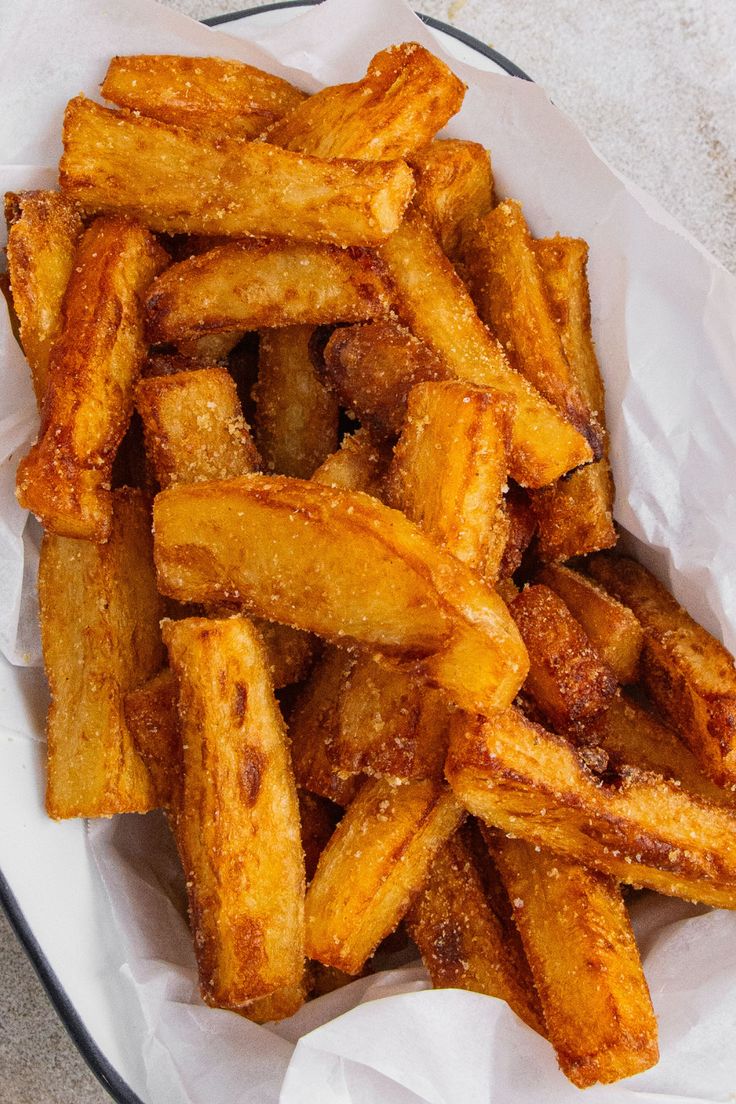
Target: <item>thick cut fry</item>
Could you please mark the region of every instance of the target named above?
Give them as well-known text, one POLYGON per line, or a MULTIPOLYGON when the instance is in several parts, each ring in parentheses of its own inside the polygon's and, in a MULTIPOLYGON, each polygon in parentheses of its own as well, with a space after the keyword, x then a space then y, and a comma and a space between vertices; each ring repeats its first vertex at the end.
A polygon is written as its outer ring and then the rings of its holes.
POLYGON ((508 530, 498 569, 499 579, 509 579, 520 568, 525 552, 531 543, 536 531, 536 521, 530 503, 529 495, 515 483, 511 483, 504 499, 504 511, 508 520, 508 530))
POLYGON ((320 858, 317 869, 308 891, 305 908, 308 957, 351 974, 358 974, 381 940, 397 926, 415 895, 424 885, 433 858, 463 820, 464 811, 445 784, 432 781, 417 781, 394 787, 382 780, 368 780, 350 806, 320 858))
POLYGON ((312 476, 312 481, 347 490, 363 491, 378 498, 382 498, 382 484, 391 459, 391 451, 383 445, 375 443, 366 429, 362 427, 353 434, 344 437, 339 450, 328 456, 312 476))
POLYGON ((423 213, 446 255, 454 261, 460 257, 463 229, 491 210, 493 199, 493 177, 489 153, 481 144, 469 141, 452 139, 435 141, 406 157, 414 172, 416 183, 415 203, 423 213))
POLYGON ((109 64, 101 90, 102 97, 117 105, 167 123, 186 127, 215 137, 254 138, 306 98, 305 94, 287 82, 262 70, 239 61, 210 57, 187 57, 171 55, 134 55, 114 57, 109 64))
POLYGON ((309 344, 312 328, 307 325, 264 331, 260 337, 258 380, 253 392, 255 405, 254 428, 257 442, 266 471, 308 479, 324 460, 337 448, 339 410, 337 402, 318 379, 311 360, 309 344))
POLYGON ((616 691, 616 678, 560 597, 544 585, 527 586, 510 604, 509 608, 523 639, 529 655, 530 668, 524 688, 553 727, 558 730, 578 720, 591 716, 605 708, 616 691))
POLYGON ((518 202, 507 199, 476 223, 464 242, 463 261, 470 288, 480 316, 499 338, 514 369, 522 375, 586 437, 597 460, 602 450, 601 430, 575 379, 564 352, 559 331, 548 300, 541 271, 532 247, 532 241, 518 202))
POLYGON ((76 248, 82 232, 82 221, 75 203, 59 192, 34 191, 16 194, 8 192, 5 197, 5 211, 8 227, 7 260, 13 306, 18 319, 22 346, 30 367, 37 401, 40 409, 46 390, 48 366, 52 345, 61 332, 63 324, 62 308, 65 291, 74 266, 76 248))
POLYGON ((501 509, 508 470, 507 451, 514 414, 514 402, 505 395, 458 381, 415 385, 409 396, 406 421, 395 451, 387 482, 387 503, 401 510, 430 536, 468 566, 482 573, 489 561, 489 552, 499 543, 494 539, 501 509))
POLYGON ((158 624, 160 613, 151 553, 150 518, 146 502, 138 491, 122 490, 112 494, 113 523, 109 541, 103 545, 46 534, 43 541, 39 571, 39 599, 45 667, 52 697, 47 720, 48 760, 47 811, 52 818, 109 816, 119 812, 144 812, 157 806, 153 782, 133 743, 123 712, 124 695, 146 681, 160 668, 163 656, 158 624))
POLYGON ((576 556, 612 547, 618 541, 612 511, 614 492, 613 479, 609 461, 605 457, 566 475, 550 486, 533 491, 531 501, 537 523, 538 539, 537 548, 540 559, 551 562, 564 561, 576 556))
POLYGON ((671 781, 626 764, 601 779, 592 774, 569 741, 551 734, 512 708, 486 720, 455 715, 445 773, 459 800, 472 812, 492 826, 606 873, 618 880, 719 907, 736 909, 736 813, 688 794, 671 781))
POLYGON ((340 321, 360 321, 386 313, 388 302, 381 269, 372 255, 362 251, 343 251, 331 246, 264 242, 236 242, 174 265, 164 277, 154 282, 148 299, 149 333, 152 341, 165 342, 201 334, 309 323, 315 325, 340 321))
POLYGON ((459 707, 482 712, 510 704, 527 673, 527 655, 503 601, 451 555, 439 549, 399 512, 389 509, 370 496, 286 478, 251 475, 221 483, 179 485, 159 494, 155 504, 155 544, 160 588, 168 596, 189 601, 236 601, 255 614, 317 633, 336 643, 353 641, 376 648, 396 665, 444 689, 459 707))
POLYGON ((156 807, 173 810, 178 802, 181 771, 181 740, 177 707, 177 687, 175 675, 169 668, 165 668, 141 686, 127 693, 124 699, 124 711, 126 723, 138 753, 148 769, 154 787, 156 807))
POLYGON ((254 999, 302 982, 304 963, 304 869, 298 804, 285 733, 268 675, 266 655, 256 629, 243 617, 220 620, 193 618, 164 624, 164 637, 179 686, 183 777, 175 833, 186 875, 202 997, 209 1004, 238 1010, 254 999))
POLYGON ((591 642, 622 684, 634 682, 637 677, 639 659, 643 644, 643 631, 632 611, 619 602, 593 581, 580 573, 562 565, 549 564, 537 576, 538 580, 560 596, 584 630, 591 642))
POLYGON ((418 947, 435 988, 460 988, 493 996, 506 1001, 521 1019, 540 1034, 545 1033, 537 996, 528 965, 515 940, 508 938, 485 890, 484 877, 468 838, 468 825, 464 825, 441 850, 432 863, 426 884, 406 915, 406 923, 410 935, 418 947))
POLYGON ((595 556, 587 564, 592 576, 618 599, 633 610, 644 630, 644 643, 640 667, 642 682, 662 714, 694 754, 708 775, 718 784, 736 786, 736 667, 734 660, 721 643, 694 621, 667 590, 644 568, 630 559, 595 556))
POLYGON ((392 321, 378 322, 335 329, 324 350, 324 376, 326 384, 333 390, 341 404, 355 413, 363 424, 379 437, 397 436, 402 429, 409 393, 415 385, 425 381, 448 379, 452 375, 431 349, 403 327, 392 321))
POLYGON ((443 62, 417 43, 402 43, 380 52, 373 58, 363 79, 354 83, 328 87, 300 104, 270 129, 265 137, 272 144, 322 158, 353 158, 373 160, 401 157, 426 144, 460 108, 466 87, 443 62))
POLYGON ((394 286, 395 302, 400 319, 443 360, 453 375, 472 383, 498 390, 513 397, 517 404, 512 438, 510 463, 512 476, 521 484, 537 487, 551 482, 567 471, 590 460, 593 454, 587 441, 522 375, 510 368, 502 350, 478 316, 469 293, 445 256, 425 221, 415 212, 410 212, 399 229, 383 245, 379 251, 394 286))
POLYGON ((146 450, 156 478, 162 488, 177 484, 223 479, 253 471, 258 466, 259 458, 241 411, 235 384, 225 368, 212 367, 140 380, 135 393, 136 407, 143 421, 146 450))
POLYGON ((142 294, 165 262, 165 255, 147 230, 122 218, 102 218, 93 223, 81 240, 65 298, 63 330, 54 345, 49 366, 49 381, 43 402, 40 438, 17 469, 17 494, 20 504, 40 517, 47 531, 64 536, 104 541, 109 537, 112 525, 111 475, 114 457, 129 422, 133 406, 133 391, 144 358, 142 294))
POLYGON ((313 652, 313 640, 310 635, 288 626, 261 619, 254 619, 254 623, 260 634, 266 651, 269 674, 275 689, 280 689, 301 681, 306 675, 312 662, 313 652))
POLYGON ((231 236, 280 237, 357 246, 377 244, 397 227, 415 188, 412 173, 403 161, 374 162, 324 161, 262 143, 229 138, 216 138, 125 111, 110 111, 79 95, 67 105, 64 122, 64 151, 60 164, 60 187, 90 213, 113 212, 131 215, 157 231, 231 236))
POLYGON ((310 882, 315 872, 320 855, 333 833, 342 813, 337 805, 325 799, 300 788, 298 793, 301 827, 301 836, 305 859, 306 881, 310 882))
POLYGON ((599 1082, 606 1085, 649 1068, 658 1061, 657 1026, 639 955, 619 887, 612 879, 517 839, 509 839, 501 834, 489 835, 492 853, 514 906, 514 914, 539 995, 549 1038, 555 1049, 562 1072, 581 1089, 599 1082))
POLYGON ((296 984, 282 987, 267 995, 246 1003, 241 1007, 235 1010, 243 1017, 256 1023, 263 1024, 287 1019, 296 1013, 304 1004, 308 998, 310 980, 308 971, 305 969, 302 980, 296 984))

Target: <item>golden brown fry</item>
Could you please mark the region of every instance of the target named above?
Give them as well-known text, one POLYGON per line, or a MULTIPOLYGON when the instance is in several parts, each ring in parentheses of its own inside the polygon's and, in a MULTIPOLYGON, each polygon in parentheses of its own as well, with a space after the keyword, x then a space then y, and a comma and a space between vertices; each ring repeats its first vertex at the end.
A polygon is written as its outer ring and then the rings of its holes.
POLYGON ((202 997, 208 1004, 238 1010, 254 999, 302 982, 304 963, 304 868, 297 797, 290 765, 285 730, 273 696, 264 650, 256 629, 244 618, 237 617, 219 621, 198 617, 164 624, 164 637, 179 686, 179 708, 182 730, 183 782, 175 832, 186 876, 202 997))
POLYGON ((162 488, 177 484, 222 479, 252 471, 259 465, 259 457, 242 414, 234 381, 224 368, 210 367, 140 380, 135 392, 135 403, 143 421, 146 450, 156 478, 162 488))
POLYGON ((318 633, 335 643, 355 641, 376 648, 397 665, 444 689, 459 707, 480 711, 503 707, 514 698, 526 674, 527 656, 504 603, 460 562, 437 547, 398 511, 391 510, 367 495, 288 478, 251 475, 220 483, 179 485, 157 495, 155 507, 156 552, 159 584, 164 594, 188 601, 236 601, 257 615, 318 633))
POLYGON ((239 61, 210 57, 187 57, 171 55, 135 55, 114 57, 109 64, 101 90, 102 96, 116 105, 171 124, 187 127, 217 137, 253 138, 306 98, 305 94, 286 81, 262 70, 239 61))
POLYGON ((469 839, 469 825, 465 824, 434 858, 425 886, 407 913, 406 922, 410 936, 418 946, 434 988, 460 988, 493 996, 506 1001, 521 1019, 540 1034, 545 1034, 538 999, 527 963, 517 941, 509 939, 486 893, 483 874, 469 839))
POLYGON ((465 813, 445 784, 432 781, 417 781, 394 787, 382 780, 369 780, 363 785, 322 854, 306 898, 307 955, 315 960, 356 975, 381 941, 395 928, 424 882, 432 859, 461 823, 465 813))
POLYGON ((17 496, 20 504, 41 518, 46 529, 59 535, 105 541, 112 529, 112 503, 110 485, 114 456, 128 426, 133 406, 133 391, 145 353, 141 296, 167 258, 152 236, 141 227, 120 217, 97 219, 82 237, 65 297, 63 330, 54 345, 49 366, 49 382, 44 396, 40 438, 17 468, 17 496))
POLYGON ((452 139, 437 140, 407 156, 407 160, 414 171, 416 182, 415 204, 423 213, 446 255, 454 262, 460 257, 463 229, 491 210, 493 199, 493 177, 489 152, 477 142, 452 139))
POLYGON ((296 326, 264 331, 260 336, 258 380, 252 394, 255 404, 254 427, 257 442, 266 471, 308 479, 324 460, 337 449, 339 409, 337 402, 317 378, 311 359, 309 345, 312 328, 308 326, 296 326))
POLYGON ((518 202, 505 200, 475 224, 464 240, 463 261, 470 288, 480 316, 500 339, 512 367, 522 375, 586 437, 597 460, 602 450, 601 430, 572 373, 563 349, 560 334, 547 297, 543 277, 532 248, 532 241, 518 202))
POLYGON ((145 361, 142 368, 142 375, 144 379, 173 375, 184 372, 200 370, 203 366, 202 361, 196 358, 185 356, 180 353, 169 354, 165 353, 152 353, 145 361))
POLYGON ((309 996, 310 981, 309 972, 305 968, 302 980, 296 984, 282 987, 267 995, 245 1003, 242 1007, 235 1010, 243 1017, 259 1024, 264 1024, 289 1018, 301 1008, 309 996))
POLYGON ((558 730, 576 721, 589 717, 605 708, 616 691, 616 678, 560 597, 544 585, 527 586, 508 606, 529 653, 530 669, 524 687, 547 720, 558 730))
POLYGON ((639 659, 643 644, 643 630, 633 613, 590 579, 576 571, 558 564, 548 564, 537 576, 538 580, 559 595, 582 626, 591 642, 622 684, 634 682, 637 677, 639 659))
POLYGON ((592 774, 570 742, 543 729, 512 708, 486 720, 455 715, 445 773, 459 800, 490 825, 606 873, 621 881, 718 907, 736 909, 736 813, 691 795, 666 778, 626 764, 601 779, 592 774))
POLYGON ((537 548, 540 559, 551 562, 564 561, 576 556, 612 547, 618 541, 612 511, 614 489, 612 473, 607 458, 602 459, 570 473, 549 486, 534 491, 530 497, 537 524, 538 540, 537 548))
POLYGON ((342 813, 336 804, 303 789, 298 789, 301 829, 301 836, 305 859, 306 882, 310 882, 315 872, 320 855, 333 833, 342 813))
POLYGON ((469 294, 444 254, 426 223, 417 212, 409 212, 399 229, 381 246, 379 253, 387 268, 394 287, 396 309, 402 322, 438 355, 457 378, 511 395, 517 402, 510 457, 511 474, 518 482, 530 486, 542 486, 553 481, 565 472, 591 459, 592 451, 586 440, 522 375, 510 368, 501 348, 479 318, 469 294))
POLYGON ((363 79, 354 83, 328 87, 300 104, 264 135, 270 143, 321 158, 355 158, 372 161, 401 157, 426 144, 460 108, 466 87, 443 62, 417 43, 402 43, 382 51, 373 58, 363 79))
POLYGON ((508 520, 508 530, 498 569, 499 579, 509 579, 520 567, 525 553, 536 533, 536 521, 530 503, 530 496, 516 483, 511 483, 504 499, 504 512, 508 520))
POLYGON ((178 342, 178 350, 183 356, 198 360, 204 364, 226 364, 229 354, 244 336, 244 330, 227 333, 214 333, 188 339, 184 338, 178 342))
POLYGON ((564 1074, 581 1089, 597 1083, 609 1084, 649 1068, 658 1061, 657 1026, 639 955, 619 887, 612 879, 517 839, 495 833, 489 837, 493 854, 514 907, 514 913, 541 1002, 547 1030, 564 1074))
POLYGON ((315 325, 339 321, 358 321, 384 314, 388 303, 381 269, 371 254, 361 251, 344 251, 331 246, 278 242, 235 242, 172 266, 164 277, 154 282, 148 298, 149 332, 152 341, 178 341, 183 337, 230 331, 236 328, 254 329, 308 323, 315 325))
POLYGON ((620 601, 631 608, 643 627, 645 637, 640 667, 643 684, 664 717, 690 749, 706 772, 717 784, 736 786, 736 666, 733 658, 720 642, 694 621, 667 590, 643 567, 629 559, 595 556, 586 564, 592 576, 620 601))
POLYGON ((514 417, 514 402, 503 394, 458 381, 417 384, 409 395, 406 419, 387 479, 387 503, 401 510, 431 537, 468 566, 483 573, 489 563, 489 553, 498 543, 495 538, 508 471, 507 449, 514 417))
POLYGON ((48 190, 5 194, 5 211, 8 227, 7 260, 13 306, 18 318, 22 346, 30 367, 37 401, 40 409, 46 390, 48 366, 52 345, 61 332, 63 324, 62 308, 65 291, 74 266, 77 245, 82 232, 82 221, 75 203, 61 193, 48 190))
POLYGON ((181 740, 177 707, 177 688, 175 675, 168 667, 137 688, 128 692, 124 698, 124 712, 126 723, 136 749, 148 769, 154 789, 156 806, 165 809, 174 809, 178 801, 181 770, 181 740))
POLYGON ((280 689, 301 681, 306 675, 312 662, 313 652, 313 638, 308 634, 292 627, 261 619, 253 619, 254 624, 258 630, 262 639, 267 657, 269 673, 275 689, 280 689))
POLYGON ((151 551, 150 517, 147 504, 140 492, 124 489, 112 494, 113 522, 109 541, 102 545, 47 534, 43 541, 39 571, 39 598, 45 667, 52 697, 47 720, 48 760, 47 811, 52 818, 109 816, 119 812, 144 812, 157 806, 154 785, 135 747, 123 714, 124 695, 146 681, 160 668, 163 656, 159 630, 160 604, 156 590, 151 551))
POLYGON ((382 499, 382 483, 391 459, 390 449, 380 444, 375 443, 366 429, 362 427, 354 433, 344 437, 339 450, 328 456, 312 476, 312 481, 347 490, 362 491, 382 499))
POLYGON ((324 161, 262 143, 230 138, 216 138, 124 111, 110 111, 79 95, 67 105, 64 122, 64 151, 60 164, 60 187, 90 213, 111 212, 132 215, 156 231, 232 236, 283 237, 353 246, 377 244, 397 227, 415 188, 411 171, 403 161, 362 162, 324 161))

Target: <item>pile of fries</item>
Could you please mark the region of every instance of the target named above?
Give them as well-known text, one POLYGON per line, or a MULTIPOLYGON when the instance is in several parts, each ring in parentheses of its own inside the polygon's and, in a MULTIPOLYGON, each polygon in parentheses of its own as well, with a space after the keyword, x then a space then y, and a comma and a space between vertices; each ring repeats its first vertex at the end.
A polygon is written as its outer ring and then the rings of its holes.
POLYGON ((554 1046, 562 1070, 579 1087, 626 1078, 657 1062, 657 1027, 623 895, 631 885, 724 908, 736 908, 736 669, 732 658, 640 565, 610 553, 617 540, 602 381, 591 336, 585 242, 565 237, 533 240, 518 202, 494 197, 490 154, 477 143, 434 138, 462 104, 465 86, 425 48, 408 42, 377 54, 363 79, 307 96, 283 80, 235 61, 161 56, 114 58, 101 88, 112 109, 78 95, 66 108, 59 190, 6 196, 11 299, 41 413, 40 436, 18 468, 17 499, 44 523, 39 586, 45 664, 49 683, 47 812, 55 819, 165 809, 182 859, 203 1000, 263 1023, 291 1015, 305 1001, 370 970, 373 954, 398 927, 417 944, 433 983, 497 996, 554 1046))

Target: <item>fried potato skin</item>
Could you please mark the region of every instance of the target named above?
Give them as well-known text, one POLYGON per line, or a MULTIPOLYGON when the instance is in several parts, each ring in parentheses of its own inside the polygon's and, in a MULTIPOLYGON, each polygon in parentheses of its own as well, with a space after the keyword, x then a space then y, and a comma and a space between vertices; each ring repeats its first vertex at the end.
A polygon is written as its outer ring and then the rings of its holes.
POLYGON ((397 227, 414 191, 413 175, 404 161, 322 161, 263 143, 214 137, 125 111, 110 111, 81 96, 70 101, 65 113, 60 178, 61 188, 89 213, 114 212, 136 218, 153 230, 168 233, 189 233, 235 237, 283 237, 348 246, 375 246, 397 227))
POLYGON ((95 220, 81 239, 64 301, 64 326, 53 348, 49 368, 49 381, 44 398, 39 439, 19 465, 16 486, 18 502, 42 519, 45 529, 58 535, 104 542, 112 529, 111 473, 114 456, 127 428, 133 408, 133 391, 145 355, 141 295, 168 259, 147 230, 127 220, 114 217, 95 220))
POLYGON ((154 786, 156 807, 171 809, 176 807, 180 782, 181 760, 181 739, 177 709, 177 687, 175 675, 167 666, 142 685, 126 694, 124 700, 124 711, 126 723, 136 749, 147 768, 154 786))
POLYGON ((733 658, 720 642, 694 621, 667 590, 644 567, 627 558, 614 558, 601 555, 592 558, 586 565, 594 579, 633 611, 644 629, 644 643, 640 666, 642 682, 665 719, 677 732, 701 764, 705 772, 719 785, 736 785, 736 666, 733 658))
POLYGON ((30 367, 37 403, 41 407, 46 390, 48 367, 52 346, 61 331, 63 320, 63 298, 73 269, 77 244, 82 233, 82 221, 76 204, 62 193, 47 191, 30 191, 5 195, 5 211, 8 228, 7 258, 13 306, 18 318, 22 346, 30 367))
POLYGON ((371 161, 402 157, 427 143, 461 107, 466 87, 443 62, 417 43, 402 43, 381 51, 372 59, 365 77, 354 83, 328 87, 304 101, 271 128, 264 137, 272 144, 322 158, 355 158, 371 161))
POLYGON ((315 632, 336 643, 358 642, 376 648, 391 662, 441 688, 461 707, 479 710, 503 708, 516 694, 527 671, 526 653, 503 601, 457 560, 437 547, 400 513, 389 509, 370 496, 292 479, 251 475, 220 483, 180 485, 158 495, 155 504, 155 545, 159 584, 164 594, 186 601, 232 601, 244 604, 252 613, 315 632))
POLYGON ((514 907, 514 913, 542 1005, 547 1030, 563 1072, 579 1088, 611 1083, 651 1067, 658 1061, 657 1026, 633 933, 619 888, 612 879, 520 840, 489 832, 490 848, 514 907))
POLYGON ((116 105, 173 125, 183 126, 218 137, 255 138, 279 118, 306 98, 305 94, 286 81, 243 62, 212 57, 186 57, 174 55, 130 55, 114 57, 109 64, 101 89, 102 97, 116 105))
POLYGON ((305 324, 317 325, 339 321, 361 321, 387 313, 388 301, 381 268, 372 255, 364 251, 343 251, 331 246, 281 242, 243 242, 230 243, 175 265, 152 285, 147 301, 149 338, 155 342, 176 342, 209 334, 305 324))
POLYGON ((160 668, 163 656, 159 630, 160 603, 155 586, 148 505, 140 492, 125 489, 112 493, 113 523, 109 541, 103 545, 46 534, 43 540, 39 571, 39 599, 44 660, 51 698, 47 721, 48 765, 46 808, 51 818, 106 817, 121 812, 145 812, 157 806, 154 784, 136 749, 123 712, 124 695, 146 681, 160 668))
POLYGON ((423 213, 446 255, 455 263, 461 258, 461 245, 464 228, 491 210, 493 203, 493 177, 490 155, 483 146, 475 142, 453 139, 436 140, 406 157, 414 172, 417 186, 414 203, 423 213))
POLYGON ((210 1005, 239 1010, 255 999, 301 983, 304 966, 304 867, 297 796, 289 759, 286 735, 267 672, 267 658, 257 632, 244 617, 219 620, 196 618, 164 623, 164 638, 179 687, 179 709, 182 732, 183 784, 176 819, 175 834, 186 875, 202 997, 210 1005))
POLYGON ((662 776, 622 765, 613 778, 599 780, 587 769, 569 741, 551 734, 512 708, 487 720, 454 716, 445 773, 460 802, 488 824, 598 870, 628 884, 640 885, 668 895, 726 908, 736 909, 736 817, 733 812, 692 796, 662 776))
POLYGON ((589 461, 593 454, 587 441, 525 378, 511 368, 500 346, 480 319, 468 291, 445 256, 425 221, 419 213, 410 210, 399 229, 378 249, 393 286, 396 310, 401 321, 445 362, 452 374, 471 383, 500 391, 513 397, 517 404, 511 443, 510 468, 512 476, 523 486, 544 486, 569 470, 589 461))
POLYGON ((416 781, 395 788, 383 780, 368 780, 354 799, 320 858, 316 872, 307 893, 306 910, 307 952, 310 958, 353 974, 358 974, 381 940, 395 928, 425 880, 431 860, 464 819, 464 811, 444 784, 431 781, 416 781))

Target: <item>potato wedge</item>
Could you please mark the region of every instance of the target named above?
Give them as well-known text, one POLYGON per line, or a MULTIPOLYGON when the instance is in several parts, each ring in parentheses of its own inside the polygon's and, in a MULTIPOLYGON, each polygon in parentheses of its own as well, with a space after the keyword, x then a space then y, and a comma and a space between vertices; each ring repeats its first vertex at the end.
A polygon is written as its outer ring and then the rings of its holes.
POLYGON ((308 957, 351 974, 357 974, 383 938, 394 929, 426 880, 431 861, 461 823, 465 813, 446 785, 432 781, 416 781, 395 788, 383 780, 368 780, 349 807, 320 858, 316 872, 308 890, 305 909, 308 957))
POLYGON ((180 485, 159 494, 155 504, 155 543, 159 583, 163 593, 185 601, 237 601, 255 614, 318 633, 334 643, 357 642, 377 649, 396 665, 443 688, 460 707, 480 711, 504 707, 514 698, 526 673, 526 653, 504 603, 456 559, 438 548, 398 511, 390 510, 369 496, 293 479, 252 475, 220 483, 180 485))
POLYGON ((366 429, 362 427, 354 433, 344 437, 339 449, 326 458, 312 476, 312 481, 347 490, 362 491, 382 499, 382 484, 391 459, 391 450, 385 446, 375 443, 366 429))
POLYGON ((491 210, 493 203, 493 177, 490 155, 483 146, 475 142, 453 139, 436 140, 416 152, 407 155, 407 160, 414 172, 416 181, 415 205, 421 210, 446 255, 454 262, 460 259, 463 230, 491 210))
POLYGON ((149 336, 153 342, 177 342, 186 337, 245 329, 364 320, 386 313, 388 301, 380 267, 368 252, 347 252, 331 246, 264 242, 235 242, 174 265, 164 277, 154 282, 148 298, 149 336))
POLYGON ((102 97, 116 105, 169 124, 186 127, 215 137, 254 138, 306 98, 305 94, 286 81, 262 70, 239 61, 210 57, 187 57, 172 55, 133 55, 114 57, 109 64, 101 89, 102 97))
POLYGON ((411 171, 403 161, 362 162, 324 161, 262 143, 230 138, 216 138, 125 111, 110 111, 79 95, 68 104, 64 120, 64 151, 60 164, 60 185, 88 213, 113 212, 133 216, 155 231, 231 236, 281 237, 351 246, 376 245, 397 227, 415 188, 411 171))
POLYGON ((489 834, 490 848, 508 893, 540 999, 548 1035, 554 1047, 563 1073, 579 1088, 611 1083, 649 1068, 658 1061, 657 1026, 636 943, 618 884, 611 878, 502 833, 489 834))
POLYGON ((466 87, 441 60, 417 43, 402 43, 382 51, 373 58, 363 79, 353 83, 328 87, 304 101, 271 128, 264 137, 269 143, 320 158, 355 158, 372 161, 402 157, 427 143, 461 107, 466 87))
POLYGON ((417 212, 409 212, 399 229, 381 246, 379 253, 387 268, 394 290, 396 310, 401 321, 443 360, 453 375, 472 383, 500 391, 513 397, 517 404, 512 437, 510 460, 511 474, 519 483, 530 486, 545 486, 569 470, 589 461, 593 455, 589 443, 524 377, 510 367, 502 350, 478 316, 469 293, 445 256, 427 224, 417 212))
POLYGON ((102 545, 46 534, 43 540, 39 571, 39 600, 44 661, 52 698, 47 719, 48 765, 46 808, 52 818, 111 816, 119 812, 144 812, 157 806, 156 788, 137 750, 124 717, 124 695, 147 681, 161 666, 163 651, 159 632, 160 604, 155 585, 148 504, 140 492, 124 489, 112 493, 112 525, 109 541, 102 545))
POLYGON ((629 559, 595 556, 585 565, 596 581, 633 611, 645 633, 640 668, 642 682, 663 716, 694 754, 707 774, 718 784, 736 786, 736 666, 733 658, 719 641, 693 620, 661 583, 642 566, 629 559))
POLYGON ((636 681, 639 661, 643 644, 643 631, 632 611, 618 601, 592 580, 578 572, 559 564, 548 564, 537 576, 538 580, 559 595, 583 629, 591 642, 622 685, 636 681))
POLYGON ((200 617, 164 623, 164 638, 179 688, 183 776, 175 833, 186 876, 202 997, 208 1004, 237 1010, 279 988, 300 984, 304 968, 304 867, 297 796, 290 764, 285 729, 273 696, 264 649, 256 630, 244 617, 216 621, 200 617))
POLYGON ((19 465, 16 485, 18 501, 42 520, 46 530, 57 535, 102 541, 107 540, 113 528, 110 485, 114 456, 128 426, 133 407, 133 391, 145 355, 141 296, 168 259, 150 234, 137 224, 116 217, 97 219, 84 234, 75 258, 75 266, 65 295, 63 330, 54 345, 49 366, 49 384, 44 395, 40 438, 19 465))
POLYGON ((266 471, 308 479, 326 458, 337 449, 339 410, 337 401, 317 378, 311 359, 309 346, 312 330, 311 326, 296 326, 264 331, 260 336, 258 380, 252 394, 255 404, 254 427, 257 443, 266 471))
POLYGON ((181 737, 177 707, 178 692, 175 675, 170 668, 166 667, 142 685, 126 694, 124 698, 124 713, 126 723, 136 749, 149 772, 154 789, 156 807, 169 810, 175 809, 178 802, 181 777, 181 737))
POLYGON ((48 368, 52 345, 63 329, 63 300, 74 265, 77 245, 82 232, 82 221, 76 204, 60 192, 32 191, 19 193, 7 193, 5 197, 5 213, 8 226, 7 260, 13 306, 18 318, 21 343, 30 367, 37 403, 41 407, 46 390, 48 368))
POLYGON ((736 908, 736 813, 682 791, 673 781, 626 764, 602 778, 593 775, 570 742, 529 721, 514 708, 487 719, 454 716, 445 773, 459 801, 488 824, 606 873, 620 881, 722 908, 736 908))

